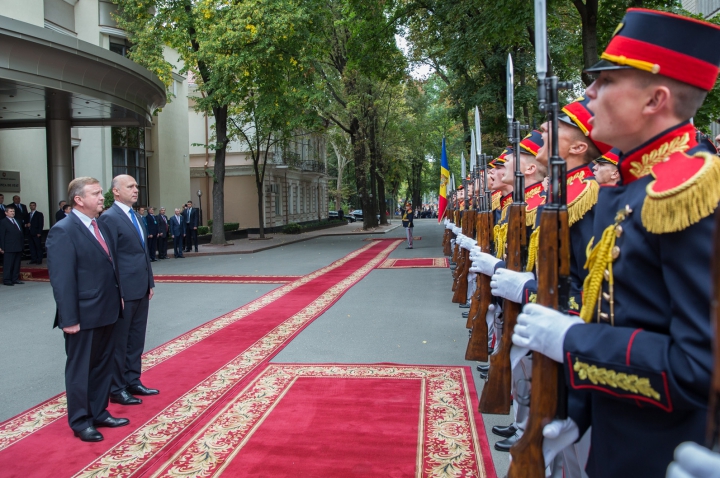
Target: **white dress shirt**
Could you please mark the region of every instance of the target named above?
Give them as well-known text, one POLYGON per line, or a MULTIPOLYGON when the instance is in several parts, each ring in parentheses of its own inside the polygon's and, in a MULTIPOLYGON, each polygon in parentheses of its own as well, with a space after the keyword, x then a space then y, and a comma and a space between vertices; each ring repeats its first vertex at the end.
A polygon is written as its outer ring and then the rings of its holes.
MULTIPOLYGON (((95 232, 92 223, 93 218, 87 216, 76 209, 72 208, 72 213, 76 215, 83 223, 87 227, 91 234, 95 237, 95 232)), ((98 225, 98 231, 103 239, 104 241, 105 239, 98 225)))

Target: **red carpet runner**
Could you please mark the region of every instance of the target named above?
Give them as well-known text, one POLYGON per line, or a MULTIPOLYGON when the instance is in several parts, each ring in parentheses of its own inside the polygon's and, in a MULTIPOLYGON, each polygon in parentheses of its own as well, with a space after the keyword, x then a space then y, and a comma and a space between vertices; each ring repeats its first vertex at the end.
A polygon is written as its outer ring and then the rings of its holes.
POLYGON ((495 477, 482 420, 477 410, 477 400, 469 368, 463 367, 376 364, 372 365, 322 364, 270 364, 257 378, 234 397, 188 441, 170 451, 146 474, 157 477, 204 476, 333 477, 377 476, 418 477, 495 477))
POLYGON ((106 440, 98 443, 83 443, 73 437, 67 423, 64 393, 59 395, 0 425, 0 473, 4 477, 45 477, 49 476, 122 477, 141 474, 169 447, 183 442, 193 430, 203 426, 226 400, 236 395, 293 337, 334 303, 351 287, 385 259, 401 240, 386 240, 365 246, 328 266, 274 290, 234 311, 209 322, 145 354, 143 360, 143 380, 146 385, 161 389, 160 395, 143 398, 141 406, 123 407, 111 404, 109 411, 114 416, 131 418, 130 426, 114 429, 102 428, 106 440))
MULTIPOLYGON (((156 283, 216 283, 239 284, 285 284, 301 278, 301 276, 259 275, 213 275, 191 274, 157 274, 153 276, 156 283)), ((32 281, 49 282, 49 276, 47 268, 40 267, 36 268, 21 268, 19 278, 24 281, 32 281)))
POLYGON ((380 269, 416 268, 448 268, 448 262, 447 258, 410 258, 408 259, 388 259, 376 268, 380 269))

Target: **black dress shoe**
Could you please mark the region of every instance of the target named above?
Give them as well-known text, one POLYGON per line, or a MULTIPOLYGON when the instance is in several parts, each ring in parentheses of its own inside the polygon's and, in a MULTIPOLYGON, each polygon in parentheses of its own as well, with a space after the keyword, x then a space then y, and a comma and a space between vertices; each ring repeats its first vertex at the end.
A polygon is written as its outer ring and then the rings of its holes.
POLYGON ((488 378, 488 372, 481 372, 480 374, 480 378, 483 380, 487 380, 488 378))
POLYGON ((6 286, 14 286, 14 283, 10 282, 4 282, 3 284, 6 286))
POLYGON ((150 395, 155 395, 159 394, 159 390, 153 389, 148 388, 141 384, 137 385, 131 385, 127 387, 127 390, 130 394, 135 395, 147 396, 150 395))
POLYGON ((118 418, 110 416, 103 420, 94 420, 93 423, 96 428, 104 427, 115 428, 125 426, 131 422, 126 418, 118 418))
POLYGON ((460 303, 459 308, 470 308, 470 304, 468 303, 463 303, 465 304, 461 304, 460 303))
POLYGON ((490 367, 489 364, 485 365, 480 365, 480 364, 476 366, 477 370, 477 371, 481 372, 486 373, 488 372, 490 367))
POLYGON ((496 450, 505 452, 509 452, 511 447, 520 439, 520 435, 516 433, 509 437, 504 440, 497 442, 494 446, 496 450))
POLYGON ((123 405, 138 405, 142 403, 142 400, 135 397, 130 394, 126 389, 118 393, 110 395, 110 403, 117 403, 123 405))
POLYGON ((13 281, 13 284, 22 284, 20 285, 24 284, 24 282, 17 280, 19 281, 13 281))
POLYGON ((157 262, 157 260, 155 259, 151 259, 150 262, 157 262))
POLYGON ((506 426, 492 426, 492 433, 496 435, 508 438, 514 435, 517 431, 517 427, 513 424, 506 426))
POLYGON ((463 312, 462 315, 463 318, 468 318, 469 314, 469 310, 468 312, 463 312))
POLYGON ((103 440, 103 436, 95 427, 91 426, 81 431, 74 431, 74 435, 80 439, 85 442, 98 442, 103 440))

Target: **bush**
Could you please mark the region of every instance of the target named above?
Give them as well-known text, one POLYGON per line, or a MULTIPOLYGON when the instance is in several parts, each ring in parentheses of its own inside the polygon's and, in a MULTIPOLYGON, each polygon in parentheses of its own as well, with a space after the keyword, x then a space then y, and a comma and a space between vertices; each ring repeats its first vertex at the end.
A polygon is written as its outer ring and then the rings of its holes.
POLYGON ((205 235, 210 233, 210 228, 206 226, 199 226, 198 229, 198 235, 205 235))
POLYGON ((213 220, 211 219, 210 218, 207 222, 209 227, 211 228, 213 224, 213 220))
POLYGON ((105 209, 109 209, 113 205, 114 201, 114 195, 111 189, 104 194, 104 207, 105 209))
POLYGON ((224 231, 228 232, 233 231, 235 231, 239 229, 239 223, 225 223, 224 226, 224 231))
POLYGON ((288 234, 298 234, 302 232, 303 228, 304 227, 299 224, 295 223, 289 223, 283 227, 283 233, 288 234))

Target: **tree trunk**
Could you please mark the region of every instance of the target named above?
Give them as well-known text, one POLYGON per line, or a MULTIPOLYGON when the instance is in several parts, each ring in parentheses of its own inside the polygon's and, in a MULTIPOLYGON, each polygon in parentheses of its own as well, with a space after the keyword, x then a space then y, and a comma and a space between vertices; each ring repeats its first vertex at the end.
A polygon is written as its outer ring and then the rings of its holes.
POLYGON ((377 227, 378 223, 377 217, 378 211, 378 202, 379 196, 377 193, 377 180, 378 158, 378 150, 376 142, 375 117, 371 115, 368 119, 369 125, 367 137, 370 154, 370 198, 368 210, 364 214, 364 221, 368 228, 377 227))
MULTIPOLYGON (((597 42, 598 0, 586 0, 584 4, 582 0, 573 0, 573 3, 576 7, 581 18, 582 30, 582 39, 584 68, 589 68, 598 61, 597 42)), ((582 79, 586 86, 590 84, 593 80, 591 76, 583 72, 582 79)))
POLYGON ((423 159, 413 159, 411 165, 412 163, 411 177, 412 175, 412 187, 411 191, 412 203, 413 211, 421 206, 421 183, 422 173, 423 159))
POLYGON ((385 182, 383 176, 378 173, 377 180, 378 202, 380 210, 380 225, 388 225, 387 217, 386 213, 388 209, 386 202, 385 186, 385 182))
POLYGON ((216 124, 216 139, 218 147, 215 153, 213 180, 213 228, 211 244, 222 245, 226 244, 224 230, 224 191, 225 163, 226 149, 228 141, 227 134, 227 106, 213 107, 216 124))
MULTIPOLYGON (((264 223, 263 204, 264 200, 263 181, 259 181, 256 170, 256 183, 258 202, 258 207, 259 235, 261 239, 265 239, 264 228, 264 223)), ((257 171, 257 164, 256 169, 257 171)))
POLYGON ((367 180, 365 168, 366 153, 365 148, 365 143, 360 137, 359 119, 352 117, 350 124, 350 131, 349 133, 351 141, 353 158, 355 163, 355 174, 357 193, 360 201, 359 208, 364 212, 363 225, 363 229, 367 229, 367 211, 368 197, 366 185, 367 185, 367 180))

